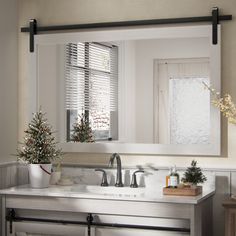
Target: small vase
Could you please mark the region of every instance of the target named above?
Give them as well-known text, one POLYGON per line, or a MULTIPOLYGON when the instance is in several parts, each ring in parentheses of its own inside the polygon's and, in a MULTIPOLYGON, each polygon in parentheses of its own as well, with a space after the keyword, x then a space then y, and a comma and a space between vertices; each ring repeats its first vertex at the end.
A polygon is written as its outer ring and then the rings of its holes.
POLYGON ((61 171, 56 171, 51 173, 50 184, 52 185, 56 185, 59 181, 61 178, 61 171))
POLYGON ((29 164, 28 166, 29 174, 30 186, 33 188, 47 188, 49 185, 49 180, 50 182, 52 164, 29 164))

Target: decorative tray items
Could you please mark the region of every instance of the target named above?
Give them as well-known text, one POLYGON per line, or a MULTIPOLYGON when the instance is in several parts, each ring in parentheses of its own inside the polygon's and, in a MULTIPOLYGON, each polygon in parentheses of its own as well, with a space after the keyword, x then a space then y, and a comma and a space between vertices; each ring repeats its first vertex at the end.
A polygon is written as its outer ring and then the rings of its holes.
POLYGON ((170 171, 168 176, 166 176, 166 187, 163 188, 163 194, 166 195, 190 196, 196 196, 202 193, 202 186, 199 186, 196 184, 203 183, 207 180, 206 176, 202 173, 201 167, 197 167, 197 161, 193 160, 191 163, 191 166, 187 168, 183 175, 183 178, 181 179, 182 183, 180 183, 179 178, 180 180, 179 175, 176 170, 176 167, 170 168, 170 171))

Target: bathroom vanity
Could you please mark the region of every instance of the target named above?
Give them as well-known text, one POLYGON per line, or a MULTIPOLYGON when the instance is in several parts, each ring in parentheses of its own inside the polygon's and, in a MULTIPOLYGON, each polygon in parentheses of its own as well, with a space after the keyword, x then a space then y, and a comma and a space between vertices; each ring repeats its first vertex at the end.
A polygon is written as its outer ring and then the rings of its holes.
MULTIPOLYGON (((216 26, 219 43, 212 45, 212 24, 195 26, 147 27, 91 30, 85 31, 34 35, 34 50, 29 53, 30 63, 30 75, 29 92, 30 102, 28 109, 30 116, 42 106, 47 115, 49 123, 58 131, 56 138, 64 153, 118 153, 131 154, 215 156, 220 155, 220 112, 210 105, 211 95, 209 91, 204 89, 204 84, 211 84, 216 91, 220 91, 221 58, 220 53, 220 26, 216 26), (71 135, 76 119, 84 116, 88 117, 94 132, 94 142, 73 142, 71 135)), ((107 181, 118 187, 99 187, 97 181, 100 177, 93 174, 93 185, 75 185, 71 187, 53 186, 47 189, 31 189, 28 185, 0 191, 3 196, 3 216, 8 216, 3 218, 3 235, 14 235, 18 232, 53 235, 139 236, 175 236, 185 235, 194 236, 212 236, 212 197, 215 189, 204 188, 203 194, 196 197, 163 196, 162 191, 163 184, 156 184, 165 181, 166 174, 161 177, 157 173, 149 174, 138 185, 150 187, 146 188, 131 189, 123 186, 120 160, 116 156, 117 166, 117 181, 107 181), (163 181, 156 182, 156 177, 163 181)), ((130 180, 130 171, 126 171, 126 185, 137 185, 130 180)), ((82 176, 74 175, 80 184, 87 174, 84 170, 82 176)))
POLYGON ((53 235, 113 235, 117 236, 124 235, 130 236, 135 235, 143 235, 168 236, 172 235, 207 236, 212 236, 212 199, 214 194, 214 190, 204 189, 203 193, 195 197, 165 196, 162 194, 161 189, 157 190, 142 188, 133 189, 128 187, 119 188, 115 187, 104 187, 88 185, 58 186, 51 186, 46 189, 32 189, 28 185, 24 185, 0 191, 3 207, 2 218, 3 224, 2 235, 17 235, 16 232, 23 232, 53 235))

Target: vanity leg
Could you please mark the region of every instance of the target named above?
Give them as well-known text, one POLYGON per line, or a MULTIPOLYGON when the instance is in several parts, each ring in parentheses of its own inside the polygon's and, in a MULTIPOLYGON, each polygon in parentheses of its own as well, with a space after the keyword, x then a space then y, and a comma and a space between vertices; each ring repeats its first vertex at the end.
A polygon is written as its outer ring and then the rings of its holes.
POLYGON ((204 224, 203 231, 204 232, 203 235, 213 236, 213 199, 212 197, 208 199, 204 202, 203 210, 203 214, 202 219, 204 224))
POLYGON ((2 196, 2 207, 1 205, 2 209, 2 218, 1 222, 2 226, 2 231, 1 229, 2 233, 1 231, 2 234, 0 235, 5 236, 6 234, 6 197, 4 196, 2 196))
POLYGON ((212 203, 213 205, 212 196, 204 201, 196 205, 192 206, 191 212, 190 227, 190 236, 213 236, 212 219, 212 203))
POLYGON ((202 233, 202 226, 201 211, 202 209, 200 205, 193 205, 191 211, 190 228, 190 236, 203 236, 202 233))

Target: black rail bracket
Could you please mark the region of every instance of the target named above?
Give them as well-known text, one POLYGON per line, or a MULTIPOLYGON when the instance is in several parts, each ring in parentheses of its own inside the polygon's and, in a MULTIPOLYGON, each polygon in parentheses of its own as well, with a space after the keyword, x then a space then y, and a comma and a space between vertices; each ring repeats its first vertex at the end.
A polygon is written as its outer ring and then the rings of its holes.
POLYGON ((218 32, 219 16, 219 9, 216 7, 214 7, 212 11, 212 44, 215 45, 218 43, 218 32))
POLYGON ((35 19, 31 19, 29 22, 29 30, 30 36, 29 40, 30 48, 30 52, 34 52, 34 35, 37 34, 37 21, 35 19))

